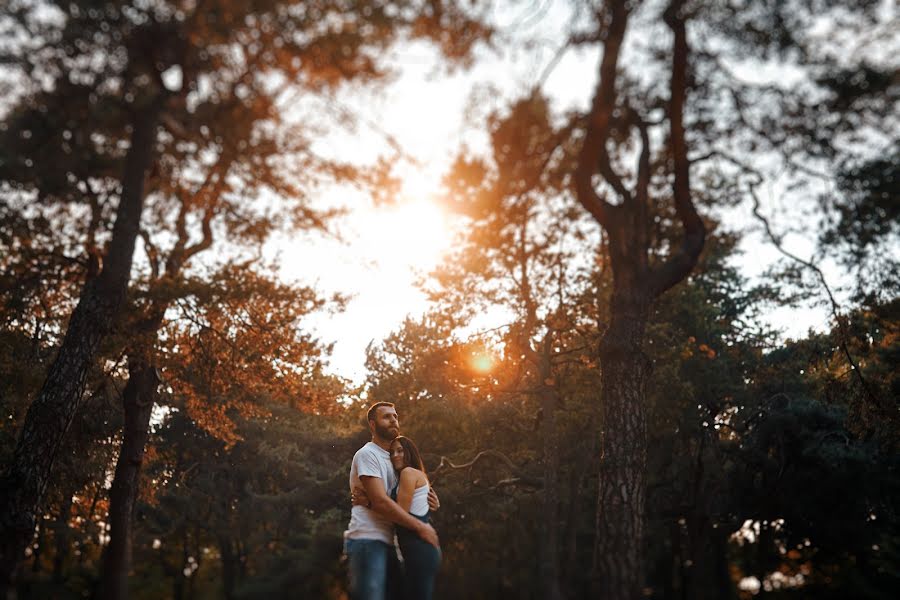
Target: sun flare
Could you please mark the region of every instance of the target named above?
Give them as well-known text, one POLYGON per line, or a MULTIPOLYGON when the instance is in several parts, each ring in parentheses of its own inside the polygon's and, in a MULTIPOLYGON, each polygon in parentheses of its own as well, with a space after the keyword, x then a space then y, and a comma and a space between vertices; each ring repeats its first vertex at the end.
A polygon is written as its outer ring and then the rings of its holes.
POLYGON ((486 352, 479 352, 473 354, 469 361, 472 368, 474 371, 484 374, 488 373, 494 368, 494 357, 490 354, 486 352))
POLYGON ((404 194, 395 204, 376 209, 371 230, 377 233, 372 238, 370 258, 378 264, 379 268, 388 270, 399 268, 427 271, 436 266, 449 247, 452 235, 450 220, 443 209, 437 205, 427 187, 418 181, 404 186, 404 194))

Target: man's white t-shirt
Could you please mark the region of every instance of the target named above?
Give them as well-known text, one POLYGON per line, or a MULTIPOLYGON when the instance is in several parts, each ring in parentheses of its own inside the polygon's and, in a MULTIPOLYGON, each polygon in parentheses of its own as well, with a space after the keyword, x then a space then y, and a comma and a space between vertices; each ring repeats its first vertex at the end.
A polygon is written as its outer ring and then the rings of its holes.
MULTIPOLYGON (((362 476, 378 477, 383 481, 386 493, 390 493, 397 481, 397 477, 390 460, 390 453, 376 444, 370 441, 356 452, 352 461, 349 480, 351 493, 354 487, 363 487, 360 478, 362 476)), ((344 533, 345 539, 370 539, 382 541, 393 546, 394 540, 394 527, 392 522, 384 518, 374 511, 363 506, 353 506, 351 512, 351 518, 348 528, 344 533)))

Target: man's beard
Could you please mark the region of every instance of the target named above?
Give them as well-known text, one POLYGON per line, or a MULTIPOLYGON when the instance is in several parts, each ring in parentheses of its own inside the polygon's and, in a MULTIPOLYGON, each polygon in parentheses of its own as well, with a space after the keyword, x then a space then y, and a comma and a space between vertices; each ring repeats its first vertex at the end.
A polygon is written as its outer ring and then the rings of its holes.
POLYGON ((392 440, 396 438, 399 434, 399 429, 395 429, 391 427, 383 427, 376 424, 375 429, 376 435, 381 438, 387 440, 392 440))

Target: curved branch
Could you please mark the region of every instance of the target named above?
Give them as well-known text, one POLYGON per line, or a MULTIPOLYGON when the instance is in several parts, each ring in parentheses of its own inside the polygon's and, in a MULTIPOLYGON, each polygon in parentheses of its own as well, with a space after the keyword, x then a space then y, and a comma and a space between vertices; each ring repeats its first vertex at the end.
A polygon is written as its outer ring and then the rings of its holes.
POLYGON ((638 129, 642 145, 638 160, 638 164, 633 206, 633 213, 635 217, 635 234, 640 248, 650 248, 650 230, 652 226, 650 218, 649 191, 651 176, 651 167, 650 163, 651 147, 647 124, 635 111, 630 111, 632 120, 638 129))
POLYGON ((676 213, 684 229, 684 236, 680 249, 663 264, 651 272, 649 285, 652 295, 658 296, 685 278, 696 265, 705 242, 706 229, 692 202, 689 177, 690 163, 688 159, 683 118, 687 87, 688 48, 684 16, 682 12, 684 0, 673 0, 665 12, 664 19, 674 33, 672 66, 670 112, 670 140, 674 171, 673 198, 676 213))
POLYGON ((219 202, 219 197, 225 186, 225 178, 233 161, 227 159, 219 169, 211 169, 203 182, 188 200, 179 190, 176 194, 181 204, 176 224, 177 240, 166 262, 166 274, 171 277, 177 276, 184 264, 195 255, 211 247, 213 242, 211 222, 219 202), (203 238, 195 244, 188 246, 189 235, 186 226, 186 216, 192 206, 202 205, 204 202, 206 206, 201 223, 203 238))
POLYGON ((635 120, 640 134, 642 145, 641 152, 639 156, 636 186, 635 191, 635 198, 639 205, 646 210, 649 192, 650 176, 651 172, 650 167, 650 157, 651 149, 647 125, 639 116, 635 115, 635 120))
POLYGON ((858 364, 849 349, 849 335, 840 308, 839 304, 834 296, 822 270, 814 263, 804 259, 786 250, 778 237, 774 233, 767 218, 760 213, 760 202, 754 184, 748 185, 753 203, 753 214, 763 225, 766 235, 778 251, 786 257, 798 263, 814 272, 827 295, 830 303, 832 317, 837 324, 839 333, 841 339, 840 346, 857 379, 871 402, 878 406, 878 399, 865 378, 858 364))
MULTIPOLYGON (((612 231, 614 217, 616 208, 599 195, 592 184, 594 174, 599 170, 615 189, 617 178, 609 166, 606 154, 605 145, 609 136, 610 123, 615 105, 616 89, 616 73, 621 46, 624 39, 628 17, 628 10, 624 1, 613 1, 609 7, 609 21, 600 68, 600 75, 590 112, 585 137, 574 174, 576 196, 581 204, 595 219, 598 223, 608 231, 612 231)), ((619 180, 618 187, 624 189, 619 180)))
POLYGON ((139 234, 144 244, 144 248, 151 270, 151 281, 155 281, 159 278, 160 268, 160 260, 159 251, 155 244, 152 241, 149 233, 145 228, 141 228, 139 234))
POLYGON ((181 190, 175 190, 175 194, 178 199, 180 205, 178 214, 176 218, 175 227, 177 236, 176 241, 167 261, 166 272, 176 271, 181 267, 177 263, 187 243, 189 236, 186 225, 187 215, 189 211, 189 200, 186 198, 181 190))
POLYGON ((182 265, 195 255, 211 247, 213 242, 213 237, 211 225, 211 221, 215 213, 215 203, 211 202, 205 210, 201 225, 203 234, 203 238, 198 242, 190 246, 185 249, 181 258, 182 265))
POLYGON ((457 465, 445 456, 441 456, 440 465, 431 472, 433 479, 443 471, 448 468, 452 470, 470 469, 483 460, 488 458, 492 458, 498 460, 507 466, 515 477, 503 481, 506 482, 514 482, 518 484, 534 487, 543 487, 543 482, 540 478, 535 478, 523 473, 522 469, 504 454, 495 450, 485 450, 478 453, 471 461, 457 465))

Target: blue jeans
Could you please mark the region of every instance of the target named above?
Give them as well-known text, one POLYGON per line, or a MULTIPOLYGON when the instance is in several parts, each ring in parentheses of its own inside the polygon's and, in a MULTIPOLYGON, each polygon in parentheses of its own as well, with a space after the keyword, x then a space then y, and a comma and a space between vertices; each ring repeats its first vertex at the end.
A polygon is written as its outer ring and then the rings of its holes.
POLYGON ((345 552, 348 559, 350 591, 350 600, 392 600, 399 596, 402 585, 402 573, 394 546, 378 540, 364 539, 346 539, 345 544, 345 552))
POLYGON ((429 543, 423 540, 415 533, 405 528, 397 526, 397 537, 404 560, 404 587, 406 600, 432 600, 435 579, 441 563, 441 551, 429 543))

